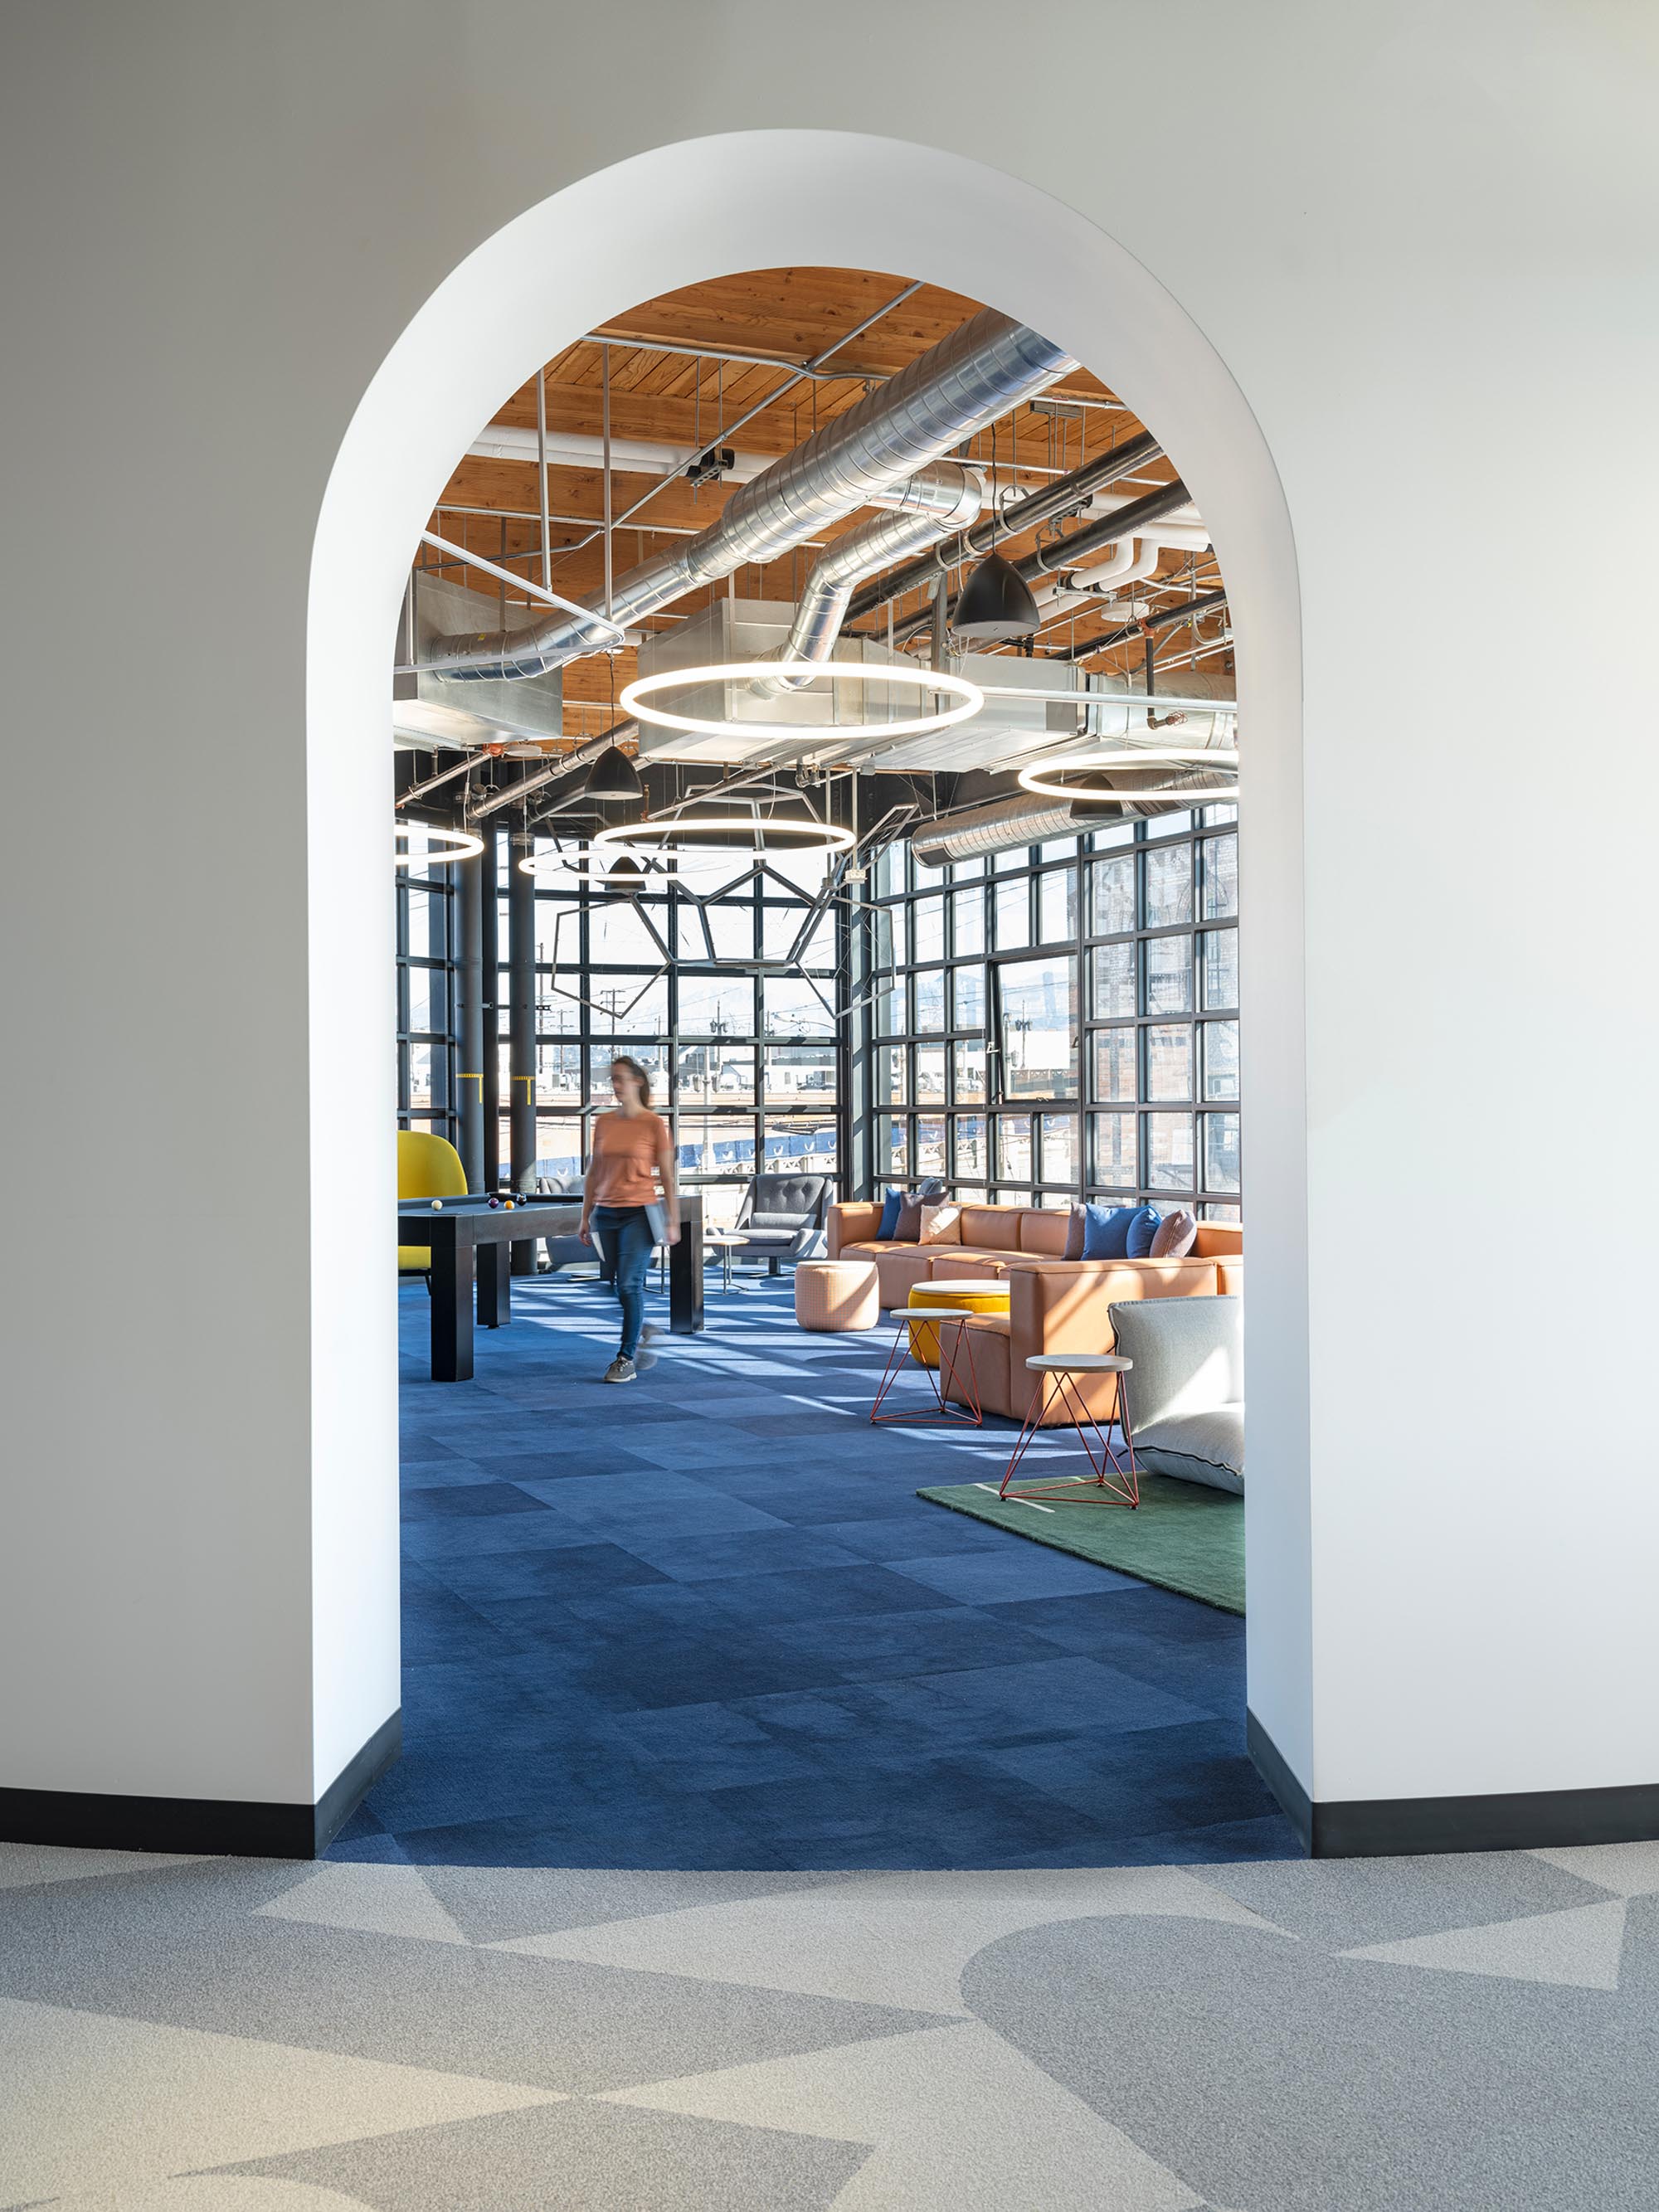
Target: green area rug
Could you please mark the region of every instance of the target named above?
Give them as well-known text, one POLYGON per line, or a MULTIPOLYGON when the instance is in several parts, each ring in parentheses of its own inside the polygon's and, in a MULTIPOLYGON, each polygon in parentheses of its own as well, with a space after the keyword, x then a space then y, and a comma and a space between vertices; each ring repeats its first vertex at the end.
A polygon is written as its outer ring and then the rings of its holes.
POLYGON ((917 1497, 1231 1613, 1245 1613, 1243 1498, 1143 1472, 1139 1508, 1042 1501, 1049 1507, 998 1498, 995 1485, 965 1484, 921 1489, 917 1497))

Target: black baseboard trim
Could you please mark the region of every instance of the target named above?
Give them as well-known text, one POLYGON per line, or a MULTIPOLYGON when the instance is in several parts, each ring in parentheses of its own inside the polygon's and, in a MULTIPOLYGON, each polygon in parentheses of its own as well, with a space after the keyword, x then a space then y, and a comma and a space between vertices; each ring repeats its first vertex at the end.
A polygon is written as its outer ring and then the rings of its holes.
POLYGON ((0 1840, 84 1848, 305 1859, 319 1857, 375 1780, 394 1763, 401 1752, 401 1711, 394 1711, 359 1750, 316 1804, 162 1798, 0 1787, 0 1840))
POLYGON ((1431 1798, 1312 1802, 1254 1713, 1247 1715, 1248 1746, 1252 1759, 1313 1857, 1385 1856, 1538 1849, 1659 1839, 1659 1784, 1431 1798))
POLYGON ((1247 1709, 1247 1747, 1250 1758, 1298 1835, 1306 1851, 1314 1856, 1312 1806, 1308 1794, 1254 1712, 1247 1709))

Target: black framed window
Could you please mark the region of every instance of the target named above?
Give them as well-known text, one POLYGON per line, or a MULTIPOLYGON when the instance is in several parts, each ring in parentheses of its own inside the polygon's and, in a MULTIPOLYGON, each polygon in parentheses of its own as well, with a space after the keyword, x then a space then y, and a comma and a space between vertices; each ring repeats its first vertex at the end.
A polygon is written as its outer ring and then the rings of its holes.
POLYGON ((396 872, 397 1100, 398 1127, 428 1131, 453 1141, 456 1134, 456 1045, 453 973, 453 890, 442 871, 425 876, 401 867, 396 872))
MULTIPOLYGON (((716 1224, 734 1216, 750 1177, 761 1168, 838 1174, 844 1149, 844 1016, 848 1002, 842 909, 833 901, 813 918, 825 866, 817 855, 769 854, 764 870, 732 851, 689 859, 676 880, 660 878, 636 898, 619 897, 556 866, 560 849, 553 839, 538 839, 536 907, 538 1165, 547 1174, 580 1175, 591 1153, 592 1117, 611 1103, 609 1065, 617 1053, 637 1058, 652 1074, 653 1104, 672 1123, 683 1182, 703 1189, 707 1217, 716 1224)), ((507 1023, 502 1011, 498 1097, 508 1097, 507 1023)), ((502 900, 501 945, 508 947, 506 901, 502 900)), ((505 960, 498 1000, 508 1004, 505 960)), ((501 1156, 509 1150, 504 1115, 501 1156)))
POLYGON ((897 1180, 941 1172, 964 1194, 981 1190, 1003 1200, 1057 1204, 1081 1196, 1188 1205, 1209 1218, 1237 1218, 1242 1203, 1237 994, 1237 828, 1234 806, 1217 805, 1098 829, 1083 836, 925 872, 897 845, 884 851, 872 875, 871 1086, 878 1177, 897 1180))

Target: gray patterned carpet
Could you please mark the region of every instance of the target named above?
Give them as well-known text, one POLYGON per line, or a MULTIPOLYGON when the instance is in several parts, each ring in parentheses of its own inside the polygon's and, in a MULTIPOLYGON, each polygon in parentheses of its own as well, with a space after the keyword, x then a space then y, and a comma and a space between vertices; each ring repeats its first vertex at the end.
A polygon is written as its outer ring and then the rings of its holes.
POLYGON ((179 1859, 0 1845, 0 2206, 108 2212, 1650 2212, 1659 2201, 1659 1844, 1499 1856, 969 1874, 683 1874, 179 1859))

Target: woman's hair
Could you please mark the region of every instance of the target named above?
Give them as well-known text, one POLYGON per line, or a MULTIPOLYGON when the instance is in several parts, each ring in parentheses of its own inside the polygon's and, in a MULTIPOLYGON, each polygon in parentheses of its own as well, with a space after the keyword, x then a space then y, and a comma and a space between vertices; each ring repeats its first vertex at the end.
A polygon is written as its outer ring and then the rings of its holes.
POLYGON ((649 1108, 651 1102, 651 1079, 648 1072, 638 1060, 628 1054, 617 1054, 609 1063, 612 1073, 618 1068, 623 1069, 636 1079, 639 1085, 641 1105, 649 1108))

